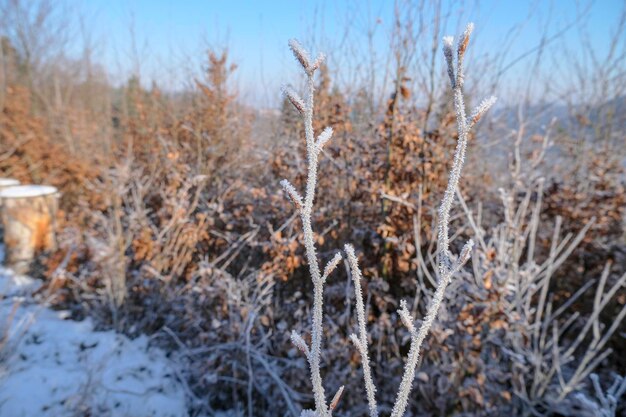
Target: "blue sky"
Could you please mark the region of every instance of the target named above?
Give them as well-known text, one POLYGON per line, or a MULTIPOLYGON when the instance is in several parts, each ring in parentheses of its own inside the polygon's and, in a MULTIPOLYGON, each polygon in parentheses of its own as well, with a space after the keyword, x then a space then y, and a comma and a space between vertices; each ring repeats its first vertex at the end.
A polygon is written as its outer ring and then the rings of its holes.
MULTIPOLYGON (((80 3, 79 9, 100 46, 97 57, 112 73, 113 80, 119 82, 139 67, 143 81, 148 84, 154 79, 166 89, 178 89, 200 72, 207 46, 218 47, 228 46, 233 60, 239 65, 236 82, 244 100, 261 106, 275 104, 278 87, 293 75, 294 66, 286 44, 293 37, 322 48, 338 44, 348 28, 353 42, 365 42, 368 28, 376 27, 373 44, 381 57, 388 51, 390 27, 393 20, 394 2, 387 0, 310 1, 198 0, 86 0, 80 3), (133 54, 131 44, 134 37, 136 48, 133 54)), ((475 21, 477 50, 488 50, 501 46, 513 27, 518 27, 518 34, 510 44, 507 57, 510 61, 538 44, 543 26, 549 20, 552 34, 574 19, 581 6, 575 0, 495 1, 472 1, 463 3, 445 0, 442 9, 460 11, 448 20, 446 29, 453 34, 459 31, 460 22, 475 21)), ((616 24, 624 0, 597 0, 592 2, 590 12, 586 17, 591 43, 600 52, 607 46, 610 30, 616 24)), ((522 61, 507 72, 508 77, 521 77, 527 63, 522 61)), ((580 34, 575 28, 564 34, 563 42, 575 45, 580 34)))

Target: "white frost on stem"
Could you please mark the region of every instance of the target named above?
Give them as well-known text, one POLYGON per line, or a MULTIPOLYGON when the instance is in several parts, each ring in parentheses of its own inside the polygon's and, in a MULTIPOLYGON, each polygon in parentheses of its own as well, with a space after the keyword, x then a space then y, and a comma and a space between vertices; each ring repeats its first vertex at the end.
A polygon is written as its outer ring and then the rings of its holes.
POLYGON ((284 191, 290 198, 298 210, 302 210, 301 209, 303 205, 303 201, 302 198, 293 185, 287 180, 283 179, 280 183, 284 191))
POLYGON ((329 406, 329 411, 332 413, 337 406, 340 400, 344 390, 344 386, 342 385, 335 394, 329 406))
POLYGON ((325 56, 323 53, 320 53, 317 57, 313 64, 311 65, 310 70, 313 71, 319 69, 326 57, 325 56))
MULTIPOLYGON (((450 214, 455 192, 459 182, 466 151, 470 126, 467 120, 463 92, 463 60, 474 25, 469 23, 463 35, 459 40, 457 51, 457 66, 455 70, 453 61, 450 57, 451 53, 451 41, 449 37, 444 38, 444 53, 448 67, 448 73, 453 75, 456 71, 456 82, 451 77, 451 85, 453 89, 458 132, 458 140, 454 156, 453 163, 448 182, 439 210, 438 238, 439 270, 441 277, 449 272, 452 267, 451 256, 449 249, 449 232, 450 214)), ((492 98, 491 105, 496 99, 492 98)))
POLYGON ((470 117, 470 124, 469 128, 473 127, 482 117, 493 105, 497 100, 497 98, 491 95, 488 99, 483 99, 479 105, 474 109, 470 117))
POLYGON ((292 344, 305 354, 305 355, 308 359, 310 352, 309 354, 309 349, 306 343, 302 337, 294 330, 293 330, 291 334, 291 338, 292 344))
POLYGON ((455 84, 455 76, 453 62, 453 42, 454 38, 451 36, 447 36, 443 38, 443 50, 446 61, 449 78, 453 88, 455 84))
POLYGON ((325 268, 322 276, 322 280, 325 281, 336 268, 341 261, 342 257, 341 253, 337 252, 333 258, 328 263, 325 268))
POLYGON ((306 346, 312 384, 315 402, 315 416, 320 417, 330 416, 331 412, 327 404, 320 369, 321 346, 323 333, 323 293, 324 281, 341 260, 341 255, 336 255, 329 263, 322 274, 320 270, 312 227, 311 218, 315 194, 317 179, 318 158, 320 149, 332 137, 332 129, 327 128, 322 133, 316 143, 313 128, 314 92, 314 74, 324 60, 324 55, 319 55, 315 62, 311 64, 308 52, 295 40, 290 40, 289 45, 295 57, 301 65, 307 77, 306 89, 307 93, 304 101, 291 89, 285 89, 285 95, 301 114, 304 124, 307 158, 307 173, 306 190, 304 200, 287 181, 281 184, 298 209, 302 221, 305 251, 314 290, 312 326, 310 347, 307 347, 301 337, 292 335, 292 342, 302 350, 306 346))
POLYGON ((308 52, 304 49, 296 39, 290 39, 288 44, 294 56, 299 62, 306 72, 310 66, 310 60, 308 52))
MULTIPOLYGON (((470 239, 455 260, 449 249, 449 233, 450 213, 456 190, 458 186, 464 161, 470 129, 496 101, 493 97, 483 101, 472 114, 470 121, 467 120, 463 92, 463 61, 474 25, 469 24, 458 43, 456 69, 454 65, 453 37, 444 37, 443 50, 453 91, 458 131, 458 138, 447 186, 439 208, 438 235, 439 280, 434 294, 428 305, 426 315, 417 331, 404 299, 398 312, 402 322, 408 329, 411 336, 410 348, 402 379, 392 411, 391 417, 401 417, 405 413, 420 356, 420 349, 433 324, 445 294, 446 289, 454 274, 460 271, 471 255, 473 243, 470 239)), ((326 402, 320 371, 320 353, 322 337, 323 307, 323 286, 326 279, 341 261, 341 254, 336 254, 321 274, 318 262, 311 223, 311 216, 317 179, 318 156, 322 148, 332 136, 332 129, 326 128, 315 141, 312 124, 314 83, 313 76, 323 59, 322 55, 311 65, 308 53, 295 41, 290 41, 290 47, 307 75, 307 92, 306 101, 302 101, 294 92, 286 93, 287 97, 302 114, 305 130, 308 170, 305 196, 304 200, 286 180, 281 184, 299 210, 302 222, 306 255, 314 288, 314 298, 312 328, 312 338, 310 348, 297 333, 293 332, 291 337, 294 345, 304 352, 308 359, 315 401, 315 411, 305 409, 301 416, 330 417, 343 391, 343 386, 335 396, 329 408, 326 402)), ((355 289, 358 334, 351 334, 350 338, 362 357, 365 384, 371 417, 379 416, 375 397, 376 389, 373 382, 368 355, 368 343, 364 304, 361 283, 362 276, 353 247, 347 244, 345 248, 355 289)))
POLYGON ((414 324, 413 323, 413 319, 408 309, 407 304, 405 300, 401 300, 401 304, 400 302, 401 307, 398 311, 398 313, 404 326, 407 328, 410 334, 414 334, 415 332, 414 324))
POLYGON ((469 23, 466 28, 462 36, 459 40, 457 48, 457 57, 456 82, 454 88, 462 88, 464 81, 464 59, 467 48, 470 38, 471 34, 474 28, 474 23, 469 23))
POLYGON ((326 127, 323 131, 318 137, 317 142, 317 147, 320 152, 325 145, 332 137, 333 133, 333 129, 330 127, 326 127))
POLYGON ((284 87, 283 88, 283 93, 291 103, 298 111, 301 115, 304 114, 305 109, 305 105, 304 102, 299 96, 291 87, 287 86, 286 86, 284 87))
POLYGON ((369 408, 371 417, 378 417, 378 412, 377 405, 375 397, 376 389, 372 378, 368 353, 368 343, 366 326, 365 321, 365 313, 361 283, 362 275, 358 265, 358 261, 353 248, 351 244, 346 244, 344 248, 347 256, 355 289, 356 306, 359 335, 353 334, 349 337, 361 355, 362 361, 365 385, 369 408))
MULTIPOLYGON (((448 72, 454 93, 454 102, 457 119, 458 131, 458 139, 448 183, 439 209, 438 240, 439 272, 440 277, 434 294, 428 305, 427 313, 418 330, 411 332, 411 343, 405 370, 391 415, 393 417, 399 417, 404 415, 419 359, 420 348, 434 321, 445 294, 446 289, 453 275, 460 270, 470 257, 473 244, 471 240, 466 243, 458 259, 452 264, 452 256, 449 247, 449 232, 450 214, 455 192, 458 186, 464 161, 468 138, 469 126, 466 117, 463 93, 463 60, 474 25, 470 23, 458 43, 456 72, 453 65, 452 50, 452 37, 444 38, 443 52, 448 66, 448 72)), ((413 324, 407 308, 403 308, 400 312, 401 319, 411 331, 413 324)))

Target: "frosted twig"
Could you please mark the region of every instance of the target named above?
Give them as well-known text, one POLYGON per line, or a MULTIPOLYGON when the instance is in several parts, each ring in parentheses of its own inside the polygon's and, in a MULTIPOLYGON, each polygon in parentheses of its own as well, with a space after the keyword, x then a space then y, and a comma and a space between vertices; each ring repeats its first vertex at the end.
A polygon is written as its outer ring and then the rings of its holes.
POLYGON ((344 390, 344 386, 340 386, 340 387, 334 396, 329 406, 329 411, 332 413, 338 404, 340 400, 344 390))
POLYGON ((457 50, 457 62, 456 79, 455 88, 463 88, 464 80, 464 59, 465 55, 469 42, 471 34, 473 31, 474 27, 473 23, 469 23, 466 28, 462 36, 459 40, 457 50))
POLYGON ((291 338, 292 344, 305 354, 306 357, 308 358, 310 354, 309 349, 306 343, 298 333, 297 334, 295 330, 293 330, 291 334, 291 338))
POLYGON ((455 77, 453 61, 453 49, 452 51, 453 43, 453 36, 447 36, 443 38, 443 48, 444 56, 446 60, 448 75, 451 83, 453 89, 455 85, 455 77))
POLYGON ((398 313, 404 326, 408 329, 411 335, 415 333, 415 330, 412 316, 411 316, 407 306, 406 300, 401 300, 401 304, 400 302, 401 307, 398 311, 398 313))
POLYGON ((288 43, 291 50, 294 56, 299 62, 302 66, 306 72, 310 66, 310 60, 308 52, 304 49, 296 39, 291 39, 288 43))
POLYGON ((283 88, 283 93, 291 103, 298 111, 301 115, 304 114, 305 109, 305 105, 303 100, 299 97, 297 93, 290 88, 292 87, 286 86, 284 87, 283 88))
MULTIPOLYGON (((452 55, 452 40, 449 36, 444 38, 443 49, 448 67, 448 74, 456 74, 456 79, 451 75, 451 85, 453 89, 458 132, 458 140, 454 156, 453 164, 447 186, 439 211, 438 237, 439 271, 442 276, 451 270, 451 254, 449 250, 449 233, 450 213, 455 192, 459 182, 466 151, 470 126, 467 120, 463 92, 463 58, 467 49, 474 24, 470 23, 459 41, 457 51, 457 66, 455 71, 452 55)), ((496 98, 492 97, 482 103, 474 114, 480 118, 495 102, 496 98)))
MULTIPOLYGON (((458 140, 446 189, 439 208, 438 233, 439 280, 434 294, 428 305, 426 315, 417 331, 404 299, 398 312, 402 322, 408 329, 411 336, 410 348, 402 379, 392 411, 391 417, 402 417, 406 410, 422 344, 433 324, 452 276, 460 270, 471 256, 473 242, 469 240, 455 260, 449 249, 449 233, 450 213, 455 193, 459 183, 467 146, 469 130, 496 101, 493 97, 483 101, 472 114, 470 123, 467 119, 463 94, 463 61, 474 25, 469 24, 457 46, 457 64, 455 69, 452 46, 453 37, 444 37, 443 50, 453 91, 458 130, 458 140)), ((308 359, 315 401, 315 411, 304 410, 302 416, 327 417, 331 415, 343 391, 342 386, 327 407, 320 372, 320 351, 322 335, 323 305, 323 286, 326 279, 341 261, 341 254, 336 254, 321 274, 317 258, 311 222, 311 216, 317 178, 318 153, 332 136, 332 129, 326 128, 315 141, 312 124, 313 108, 313 74, 323 60, 322 54, 311 66, 308 53, 295 41, 290 41, 290 47, 307 75, 307 101, 303 101, 289 89, 285 93, 294 106, 301 111, 304 123, 306 141, 308 170, 305 196, 304 200, 286 180, 281 184, 299 210, 303 225, 304 239, 307 259, 314 287, 314 299, 311 347, 294 331, 291 336, 293 344, 304 352, 308 359)), ((362 357, 365 385, 371 417, 379 416, 375 397, 376 389, 373 382, 368 355, 368 343, 363 296, 360 282, 363 277, 352 245, 344 245, 355 289, 358 334, 351 334, 350 338, 362 357)))
POLYGON ((493 96, 488 97, 490 98, 485 99, 475 108, 470 117, 470 123, 469 128, 472 128, 493 105, 498 100, 493 96))
POLYGON ((302 197, 300 195, 293 186, 288 180, 284 179, 280 183, 284 190, 288 195, 298 210, 302 209, 303 203, 302 197))
POLYGON ((441 277, 434 295, 428 305, 427 314, 422 323, 418 331, 413 331, 411 337, 410 349, 408 354, 408 358, 398 392, 397 397, 391 415, 393 417, 399 417, 404 415, 419 359, 420 348, 434 321, 445 292, 445 290, 452 276, 452 273, 447 273, 441 277))
POLYGON ((330 139, 332 138, 333 130, 331 127, 326 127, 323 131, 318 137, 317 142, 317 146, 318 150, 321 150, 330 139))
POLYGON ((376 389, 372 378, 368 353, 368 347, 367 332, 365 322, 365 314, 362 290, 361 285, 362 274, 358 265, 358 261, 353 248, 351 244, 346 244, 344 248, 349 262, 352 279, 354 283, 355 289, 356 307, 359 330, 359 336, 353 334, 349 337, 361 355, 363 367, 365 385, 369 408, 371 417, 379 416, 375 397, 376 389))
POLYGON ((320 53, 317 57, 313 64, 310 63, 310 57, 307 51, 301 46, 297 40, 293 39, 289 41, 290 48, 295 57, 299 62, 308 76, 312 76, 317 69, 319 69, 325 58, 325 55, 320 53))
MULTIPOLYGON (((463 68, 463 59, 466 52, 473 26, 470 22, 459 42, 457 50, 457 66, 455 71, 452 55, 452 38, 446 36, 443 41, 443 50, 448 68, 448 72, 454 93, 454 102, 457 119, 458 131, 458 139, 448 183, 439 209, 438 240, 439 272, 440 277, 434 294, 428 305, 427 313, 419 329, 411 332, 411 344, 405 369, 398 393, 391 415, 393 417, 399 417, 404 415, 415 374, 416 367, 419 360, 419 353, 421 346, 435 319, 447 287, 454 273, 458 272, 470 257, 473 244, 471 240, 466 243, 458 259, 453 263, 451 253, 449 249, 449 232, 450 214, 455 192, 458 186, 464 161, 470 127, 467 121, 464 103, 463 88, 464 73, 463 68)), ((401 309, 400 313, 402 321, 411 331, 413 324, 407 309, 401 309)))
POLYGON ((320 53, 317 57, 313 64, 311 65, 310 70, 313 71, 314 71, 320 68, 321 64, 322 64, 326 57, 325 56, 323 53, 320 53))
POLYGON ((399 312, 401 319, 411 334, 411 340, 407 363, 405 365, 405 370, 391 415, 393 417, 399 417, 404 415, 415 375, 415 371, 419 360, 419 354, 421 346, 424 340, 433 324, 442 301, 447 287, 452 277, 465 263, 469 259, 473 245, 471 240, 466 243, 458 260, 451 269, 442 274, 438 283, 434 296, 430 301, 427 309, 427 313, 418 331, 415 331, 410 314, 406 306, 406 302, 402 300, 399 312))
POLYGON ((325 281, 330 275, 342 260, 342 256, 339 252, 335 254, 335 256, 328 263, 325 268, 322 276, 322 280, 325 281))
POLYGON ((315 416, 320 417, 328 417, 331 413, 326 401, 320 370, 321 345, 323 332, 323 289, 325 280, 341 260, 341 255, 336 255, 329 263, 322 274, 318 263, 314 235, 311 223, 311 217, 317 181, 318 158, 320 149, 332 137, 332 129, 328 128, 323 131, 316 143, 313 128, 314 92, 314 74, 324 60, 324 55, 319 55, 315 62, 311 64, 308 52, 295 40, 290 40, 289 45, 295 57, 301 65, 307 77, 306 89, 307 93, 304 101, 289 88, 285 89, 285 95, 301 114, 304 124, 307 158, 307 171, 306 192, 303 200, 297 192, 286 180, 282 182, 283 187, 298 209, 302 223, 306 256, 313 285, 314 294, 311 340, 310 348, 299 336, 292 335, 292 340, 297 347, 304 351, 308 359, 315 402, 315 416))

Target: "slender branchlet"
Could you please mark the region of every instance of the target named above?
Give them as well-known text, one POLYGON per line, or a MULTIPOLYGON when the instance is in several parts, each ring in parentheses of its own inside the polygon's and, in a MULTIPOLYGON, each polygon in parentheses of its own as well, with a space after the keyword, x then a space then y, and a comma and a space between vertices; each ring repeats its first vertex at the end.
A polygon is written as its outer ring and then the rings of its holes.
POLYGON ((301 46, 297 40, 293 39, 289 41, 289 46, 296 59, 297 59, 307 74, 312 76, 314 73, 321 65, 325 59, 325 55, 320 53, 315 60, 311 65, 309 53, 301 46))
POLYGON ((305 109, 305 105, 303 100, 299 96, 290 86, 284 86, 283 89, 283 93, 300 114, 304 114, 305 109))
POLYGON ((494 96, 490 96, 489 98, 483 99, 479 105, 475 108, 470 117, 470 123, 469 128, 471 129, 493 105, 497 100, 494 96))
POLYGON ((316 144, 318 149, 322 150, 325 145, 332 137, 333 131, 331 127, 326 127, 318 137, 316 144))
MULTIPOLYGON (((452 39, 448 37, 444 38, 443 45, 443 50, 454 94, 454 104, 456 113, 458 130, 458 139, 448 183, 439 209, 438 232, 439 280, 433 297, 429 303, 426 316, 417 332, 413 331, 408 359, 398 394, 391 416, 399 417, 404 414, 419 358, 419 350, 435 319, 448 285, 454 273, 458 272, 470 257, 473 244, 471 240, 465 244, 456 262, 452 263, 452 255, 449 248, 449 233, 450 213, 455 193, 458 186, 464 161, 470 127, 467 121, 463 93, 464 72, 463 60, 469 44, 470 37, 474 25, 470 23, 458 43, 457 52, 457 65, 455 70, 452 55, 452 39)), ((487 110, 486 106, 479 112, 481 116, 487 110)), ((489 105, 493 104, 494 98, 489 105)))
MULTIPOLYGON (((453 92, 458 129, 458 139, 448 183, 439 209, 438 234, 439 280, 434 294, 428 305, 426 315, 419 328, 415 330, 414 321, 407 307, 406 301, 402 300, 398 312, 400 319, 411 335, 410 348, 402 379, 392 411, 391 417, 402 417, 406 410, 410 393, 414 379, 420 351, 423 342, 433 324, 449 283, 454 274, 458 272, 470 258, 473 245, 472 239, 467 242, 454 262, 449 247, 449 233, 450 213, 455 193, 458 186, 466 152, 469 130, 486 112, 495 103, 495 98, 486 99, 473 111, 470 121, 467 120, 463 94, 463 83, 464 77, 463 60, 468 47, 474 24, 469 24, 458 43, 457 50, 457 64, 455 69, 452 37, 444 37, 443 42, 443 51, 453 92)), ((359 281, 361 276, 352 247, 346 244, 346 251, 355 284, 357 318, 359 326, 359 336, 352 334, 351 339, 359 351, 364 363, 364 375, 371 415, 376 415, 376 401, 374 397, 375 389, 371 380, 367 350, 367 340, 364 315, 363 297, 359 281)))
MULTIPOLYGON (((295 57, 302 67, 307 77, 306 90, 306 95, 303 101, 292 89, 285 89, 285 94, 289 100, 300 113, 303 119, 306 143, 307 163, 308 170, 304 199, 288 181, 284 180, 282 184, 283 188, 295 205, 300 215, 302 223, 306 256, 314 289, 313 313, 310 348, 297 333, 292 333, 292 343, 307 355, 309 365, 316 409, 314 413, 318 417, 326 417, 330 415, 334 406, 330 408, 327 404, 320 371, 320 360, 323 329, 323 290, 325 281, 341 260, 341 255, 337 254, 328 264, 322 275, 317 257, 314 235, 311 222, 311 217, 315 195, 317 179, 318 157, 322 148, 332 137, 332 129, 327 128, 315 139, 313 127, 314 93, 314 74, 324 60, 324 56, 320 55, 312 64, 308 52, 295 40, 290 40, 289 45, 295 57)), ((305 410, 302 415, 311 414, 310 410, 305 410)), ((335 404, 339 401, 340 393, 337 394, 335 404)))
POLYGON ((335 254, 335 256, 328 263, 325 268, 322 277, 322 278, 324 282, 336 268, 341 261, 343 256, 339 252, 335 254))
POLYGON ((317 57, 313 64, 311 65, 310 70, 310 71, 314 71, 320 68, 326 57, 325 56, 323 53, 320 53, 317 57))
POLYGON ((471 34, 473 31, 474 27, 473 23, 469 23, 466 28, 462 36, 459 40, 457 50, 457 62, 456 79, 455 88, 463 88, 464 78, 464 58, 466 53, 470 38, 471 34))
POLYGON ((394 406, 391 415, 393 417, 399 417, 404 415, 408 402, 419 358, 420 348, 434 321, 444 296, 445 290, 451 279, 453 273, 447 273, 443 276, 441 276, 434 295, 430 301, 427 309, 427 313, 419 329, 415 331, 412 324, 410 315, 406 307, 406 303, 401 310, 401 319, 411 332, 411 342, 407 361, 394 406))
POLYGON ((288 43, 291 50, 294 56, 299 62, 306 72, 310 66, 310 60, 308 52, 304 49, 296 39, 291 39, 288 43))
POLYGON ((340 387, 337 391, 333 397, 329 406, 329 411, 332 413, 337 406, 340 400, 344 390, 344 386, 340 386, 340 387))
POLYGON ((301 210, 303 206, 303 199, 292 184, 288 180, 284 179, 280 183, 283 188, 284 192, 287 194, 298 210, 301 210))
POLYGON ((443 38, 443 45, 444 56, 446 60, 448 74, 453 89, 455 85, 455 77, 453 61, 453 36, 447 36, 443 38))
MULTIPOLYGON (((470 256, 473 243, 470 239, 465 245, 457 261, 452 268, 441 275, 435 293, 429 303, 426 315, 418 331, 416 331, 413 324, 413 320, 409 312, 405 301, 402 300, 399 314, 403 323, 407 328, 411 335, 411 340, 409 353, 403 376, 391 415, 393 417, 399 417, 404 415, 407 405, 419 359, 420 348, 424 340, 431 328, 444 297, 445 291, 453 275, 466 263, 470 256)), ((441 248, 437 249, 441 252, 441 248)))
POLYGON ((413 319, 408 309, 407 304, 405 300, 401 300, 401 307, 398 311, 398 313, 404 326, 405 326, 412 336, 415 332, 415 327, 414 329, 413 319))
MULTIPOLYGON (((469 131, 473 124, 468 123, 465 107, 463 91, 463 82, 464 76, 463 61, 474 25, 470 23, 458 43, 457 52, 457 65, 455 70, 452 56, 452 44, 453 40, 449 37, 444 38, 443 50, 448 68, 448 74, 456 74, 456 77, 451 76, 451 86, 453 90, 458 133, 458 140, 449 179, 439 210, 438 239, 439 271, 441 276, 449 272, 453 266, 451 262, 451 254, 449 250, 449 232, 450 214, 455 192, 459 182, 466 151, 469 131)), ((479 120, 482 116, 495 102, 496 98, 492 97, 483 101, 473 113, 472 119, 479 120)))
POLYGON ((350 268, 351 274, 355 289, 356 307, 359 335, 351 334, 350 338, 361 356, 367 397, 371 417, 378 417, 378 412, 375 396, 376 390, 372 377, 368 352, 368 342, 365 318, 365 313, 361 283, 362 276, 354 250, 353 245, 346 244, 344 249, 346 253, 350 268))
POLYGON ((303 338, 294 330, 293 330, 291 334, 291 338, 292 344, 305 354, 306 357, 308 358, 310 354, 309 352, 309 348, 303 338))

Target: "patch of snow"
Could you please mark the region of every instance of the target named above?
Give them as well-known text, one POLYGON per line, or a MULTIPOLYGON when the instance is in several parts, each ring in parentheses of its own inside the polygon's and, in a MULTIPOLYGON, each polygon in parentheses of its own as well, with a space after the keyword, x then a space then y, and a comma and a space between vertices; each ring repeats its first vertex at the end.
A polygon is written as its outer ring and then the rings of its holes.
MULTIPOLYGON (((23 297, 27 296, 41 287, 41 281, 32 278, 24 275, 15 274, 10 270, 0 266, 0 299, 11 297, 23 297)), ((0 251, 2 251, 2 245, 0 245, 0 251)), ((2 254, 0 252, 0 259, 2 258, 2 254)), ((5 324, 0 323, 0 327, 5 324)))
POLYGON ((149 347, 147 336, 132 340, 113 331, 97 332, 89 319, 79 322, 63 320, 63 313, 50 310, 38 304, 28 295, 37 285, 34 279, 13 275, 9 270, 0 268, 0 417, 44 416, 57 417, 84 415, 115 417, 132 416, 180 417, 188 415, 185 394, 182 383, 175 376, 175 367, 161 350, 149 347))
POLYGON ((0 198, 20 198, 42 196, 54 194, 58 192, 57 188, 51 186, 39 185, 17 185, 15 186, 11 186, 0 190, 0 198))

